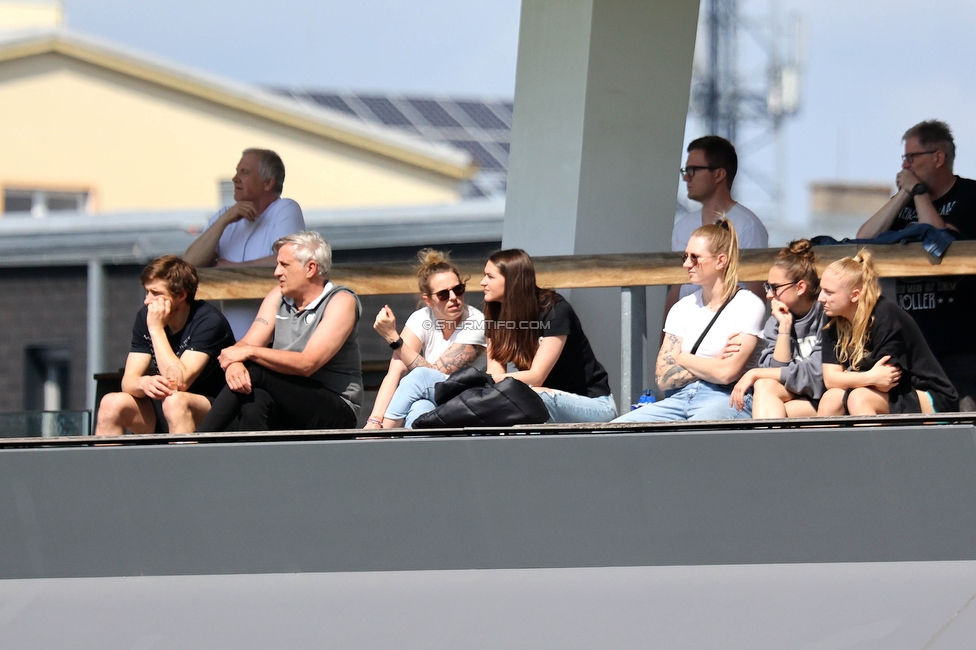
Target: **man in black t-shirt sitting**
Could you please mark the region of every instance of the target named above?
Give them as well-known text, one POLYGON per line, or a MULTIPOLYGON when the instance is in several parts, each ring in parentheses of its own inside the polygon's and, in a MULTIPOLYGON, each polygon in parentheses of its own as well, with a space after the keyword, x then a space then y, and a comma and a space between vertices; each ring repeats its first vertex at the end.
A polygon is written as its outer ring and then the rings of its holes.
POLYGON ((195 267, 174 255, 168 255, 155 260, 142 271, 141 280, 146 292, 144 303, 135 320, 130 351, 127 357, 122 383, 122 392, 105 394, 99 408, 96 436, 122 436, 126 429, 134 433, 192 433, 210 410, 213 399, 225 385, 224 376, 217 359, 221 350, 234 344, 235 340, 228 322, 218 310, 208 303, 194 299, 198 283, 195 267))
MULTIPOLYGON (((958 239, 976 239, 976 181, 954 175, 955 146, 950 128, 944 122, 933 120, 916 124, 904 134, 905 151, 901 171, 896 175, 897 192, 881 209, 862 225, 857 234, 858 239, 874 238, 884 231, 901 230, 915 222, 952 230, 958 239)), ((970 332, 976 313, 976 276, 939 276, 938 277, 900 278, 896 280, 896 302, 914 318, 960 396, 960 410, 976 410, 976 339, 970 332)))

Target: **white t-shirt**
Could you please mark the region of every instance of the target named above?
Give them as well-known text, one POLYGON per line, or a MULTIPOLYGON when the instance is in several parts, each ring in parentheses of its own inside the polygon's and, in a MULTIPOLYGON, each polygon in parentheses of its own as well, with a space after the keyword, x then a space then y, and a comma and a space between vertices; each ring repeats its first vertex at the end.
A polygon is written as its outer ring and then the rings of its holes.
MULTIPOLYGON (((761 221, 754 213, 737 202, 728 212, 726 216, 735 227, 740 248, 768 248, 768 233, 761 221)), ((683 252, 693 232, 702 225, 702 211, 699 209, 679 219, 673 226, 671 246, 672 251, 683 252)), ((693 293, 697 289, 696 285, 686 284, 681 287, 680 297, 684 297, 693 293)))
MULTIPOLYGON (((278 197, 257 219, 252 222, 242 218, 226 227, 219 240, 217 250, 218 258, 234 262, 243 262, 273 255, 273 243, 282 237, 305 230, 303 215, 300 207, 295 201, 278 197)), ((228 206, 217 212, 208 222, 208 228, 225 212, 232 206, 228 206)))
POLYGON ((462 319, 449 338, 445 339, 442 330, 437 328, 437 320, 432 310, 426 306, 414 312, 405 323, 405 327, 415 334, 420 340, 422 345, 421 354, 428 363, 433 363, 452 345, 456 343, 467 344, 486 347, 484 316, 482 312, 475 308, 465 305, 462 314, 462 319))
MULTIPOLYGON (((697 351, 696 355, 711 358, 719 358, 729 337, 736 332, 755 336, 761 340, 765 316, 765 304, 751 291, 740 289, 729 303, 709 330, 697 351)), ((664 331, 682 338, 681 351, 690 353, 702 332, 716 314, 702 305, 702 292, 700 287, 695 293, 679 300, 667 314, 664 331)), ((759 344, 746 368, 755 367, 761 350, 759 344)))

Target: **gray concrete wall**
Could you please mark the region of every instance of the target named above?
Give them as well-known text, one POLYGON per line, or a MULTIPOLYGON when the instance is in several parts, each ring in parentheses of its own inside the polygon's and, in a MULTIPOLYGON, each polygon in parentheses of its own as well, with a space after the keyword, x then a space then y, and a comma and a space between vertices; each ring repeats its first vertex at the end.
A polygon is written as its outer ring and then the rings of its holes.
POLYGON ((4 648, 72 647, 133 648, 399 647, 406 648, 861 648, 954 650, 969 647, 976 631, 976 430, 970 425, 916 427, 448 438, 0 450, 0 634, 4 648))
POLYGON ((976 560, 976 445, 971 424, 939 427, 828 429, 657 434, 653 433, 174 445, 140 447, 0 449, 0 579, 102 576, 488 569, 896 561, 976 560))

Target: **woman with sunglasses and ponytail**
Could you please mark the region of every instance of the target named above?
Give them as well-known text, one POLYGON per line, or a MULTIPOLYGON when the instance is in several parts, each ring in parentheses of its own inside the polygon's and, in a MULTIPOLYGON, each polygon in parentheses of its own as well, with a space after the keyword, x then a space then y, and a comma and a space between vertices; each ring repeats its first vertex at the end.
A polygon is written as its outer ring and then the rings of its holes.
POLYGON ((822 276, 819 301, 823 303, 826 316, 830 318, 823 332, 823 378, 827 390, 820 402, 817 414, 828 416, 947 412, 957 410, 958 395, 929 348, 917 325, 908 313, 881 295, 878 277, 869 251, 863 249, 858 255, 837 260, 829 265, 822 276))
POLYGON ((527 253, 520 249, 508 249, 493 254, 486 264, 484 277, 480 283, 484 291, 488 356, 487 370, 497 382, 507 377, 513 377, 532 387, 540 396, 550 414, 550 422, 607 422, 617 414, 606 371, 596 358, 578 318, 569 302, 557 293, 537 287, 533 262, 527 253))
POLYGON ((655 374, 658 387, 665 392, 666 399, 642 406, 618 418, 613 422, 638 422, 750 418, 752 395, 746 395, 741 410, 729 405, 732 386, 749 367, 756 365, 757 348, 765 315, 764 303, 752 292, 738 287, 739 248, 734 226, 725 219, 714 224, 704 225, 695 230, 685 248, 683 267, 687 270, 690 282, 701 288, 677 302, 668 312, 665 323, 665 337, 658 354, 655 374), (723 355, 728 338, 740 332, 740 344, 729 355, 723 355))
POLYGON ((483 312, 464 304, 465 285, 460 279, 460 270, 445 254, 428 248, 419 252, 418 284, 424 306, 413 313, 407 320, 401 334, 397 333, 395 314, 385 305, 375 319, 374 328, 389 344, 394 351, 388 372, 378 392, 365 429, 410 427, 415 418, 433 408, 433 388, 450 374, 474 362, 486 347, 483 312))

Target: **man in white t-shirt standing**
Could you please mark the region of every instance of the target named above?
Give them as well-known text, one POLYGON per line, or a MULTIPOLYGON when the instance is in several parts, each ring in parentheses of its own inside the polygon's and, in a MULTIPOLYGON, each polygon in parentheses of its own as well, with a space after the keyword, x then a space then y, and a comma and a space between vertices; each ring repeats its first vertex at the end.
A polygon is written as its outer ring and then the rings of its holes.
POLYGON ((207 228, 185 252, 183 258, 196 267, 221 266, 275 266, 275 257, 272 246, 280 238, 305 230, 303 215, 300 207, 294 200, 281 198, 285 174, 283 162, 274 151, 263 149, 245 149, 232 181, 234 185, 234 205, 221 209, 209 220, 207 228))
MULTIPOLYGON (((730 194, 737 171, 737 155, 733 144, 724 138, 711 135, 693 140, 688 147, 685 167, 680 170, 687 187, 687 197, 702 204, 702 209, 688 213, 674 224, 672 235, 671 251, 683 252, 692 234, 698 227, 714 223, 720 218, 727 218, 735 225, 740 248, 768 248, 768 234, 766 228, 754 213, 735 201, 730 194)), ((670 285, 664 313, 666 314, 679 298, 691 293, 697 288, 693 285, 670 285)), ((760 282, 744 284, 761 298, 766 297, 760 282)))

